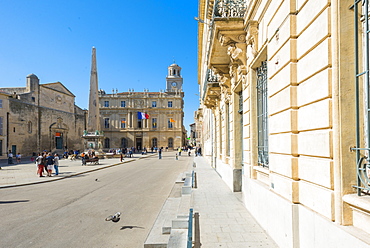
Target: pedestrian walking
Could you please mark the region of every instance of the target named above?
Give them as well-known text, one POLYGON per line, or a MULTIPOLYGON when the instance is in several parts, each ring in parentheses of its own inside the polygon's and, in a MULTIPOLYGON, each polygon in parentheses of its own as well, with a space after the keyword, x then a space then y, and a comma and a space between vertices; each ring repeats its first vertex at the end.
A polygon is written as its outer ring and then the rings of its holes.
POLYGON ((37 175, 38 173, 39 177, 43 177, 43 173, 44 165, 42 163, 43 158, 40 152, 36 158, 37 171, 37 175))
POLYGON ((17 164, 21 163, 21 155, 19 152, 16 156, 16 160, 17 164))
POLYGON ((178 160, 178 154, 177 152, 175 156, 176 160, 178 160))
POLYGON ((59 173, 59 157, 57 153, 54 155, 54 165, 55 175, 58 175, 59 173))
POLYGON ((181 156, 182 149, 179 147, 178 150, 178 155, 181 156))
POLYGON ((123 159, 123 155, 121 151, 120 158, 120 162, 123 162, 124 158, 123 159))
POLYGON ((161 147, 158 151, 159 160, 160 159, 162 159, 162 151, 161 147))
POLYGON ((54 162, 54 157, 50 154, 52 153, 48 153, 48 156, 46 157, 47 171, 47 176, 49 177, 53 176, 50 174, 52 174, 52 170, 54 162))
POLYGON ((13 164, 13 154, 9 149, 8 158, 8 164, 13 164))

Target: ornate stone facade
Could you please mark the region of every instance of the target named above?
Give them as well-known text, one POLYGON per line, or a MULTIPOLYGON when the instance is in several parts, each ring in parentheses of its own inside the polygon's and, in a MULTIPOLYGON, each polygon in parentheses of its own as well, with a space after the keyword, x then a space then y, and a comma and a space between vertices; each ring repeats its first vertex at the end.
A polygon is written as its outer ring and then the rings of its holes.
POLYGON ((0 110, 0 133, 1 157, 6 157, 6 153, 10 150, 14 153, 20 153, 24 156, 28 156, 40 151, 45 150, 55 151, 60 153, 67 149, 83 149, 83 144, 80 137, 86 126, 86 112, 74 104, 76 98, 61 82, 40 84, 37 76, 33 74, 27 76, 27 82, 26 87, 0 88, 0 99, 2 103, 0 110))
POLYGON ((99 96, 99 100, 101 120, 101 127, 105 137, 104 146, 104 150, 109 150, 109 148, 115 148, 134 147, 139 150, 145 148, 149 149, 152 147, 166 147, 173 149, 180 147, 186 144, 186 131, 183 125, 183 119, 184 115, 183 108, 184 102, 183 98, 182 85, 181 69, 177 64, 173 64, 168 67, 168 74, 166 78, 166 91, 154 92, 149 92, 147 89, 142 92, 136 92, 132 89, 127 92, 115 92, 108 94, 104 91, 100 91, 99 96), (138 112, 144 113, 150 116, 148 119, 138 119, 138 112))
POLYGON ((368 247, 370 242, 363 238, 370 232, 367 227, 370 223, 370 200, 364 193, 369 192, 369 180, 357 181, 356 162, 360 162, 364 171, 368 171, 370 142, 368 110, 364 107, 370 100, 366 99, 369 86, 368 69, 363 62, 370 56, 365 44, 369 37, 362 39, 370 33, 363 30, 368 14, 365 7, 368 1, 356 2, 356 8, 348 8, 356 1, 284 0, 269 1, 199 0, 198 65, 201 100, 202 134, 203 153, 233 191, 241 191, 247 208, 277 243, 281 247, 368 247), (358 185, 368 190, 359 189, 359 195, 354 194, 358 185), (354 50, 360 59, 355 63, 354 50), (358 49, 353 48, 355 43, 360 44, 358 49), (337 224, 347 227, 341 230, 337 224), (360 35, 354 40, 355 32, 360 35), (354 19, 359 21, 356 27, 354 19))

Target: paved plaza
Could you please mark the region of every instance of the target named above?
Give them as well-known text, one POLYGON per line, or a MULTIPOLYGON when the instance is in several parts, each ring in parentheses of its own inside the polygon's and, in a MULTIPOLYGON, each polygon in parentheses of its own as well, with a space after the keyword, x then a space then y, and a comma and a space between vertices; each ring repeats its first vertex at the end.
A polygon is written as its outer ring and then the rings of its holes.
MULTIPOLYGON (((193 188, 193 200, 192 202, 194 213, 199 213, 200 229, 200 240, 202 248, 228 247, 228 248, 261 247, 278 247, 273 241, 257 223, 244 206, 241 200, 241 193, 232 193, 217 173, 207 162, 203 157, 194 157, 194 161, 196 165, 194 169, 197 175, 197 188, 193 188)), ((30 158, 24 158, 21 164, 7 165, 5 160, 0 161, 0 190, 6 190, 7 187, 13 187, 24 186, 37 183, 46 183, 53 180, 62 180, 72 176, 103 169, 121 164, 120 158, 105 159, 101 159, 98 165, 93 164, 85 166, 81 166, 81 160, 71 161, 67 159, 60 160, 60 174, 57 176, 40 178, 36 174, 36 165, 30 161, 30 158)), ((134 163, 139 159, 158 159, 156 154, 150 154, 142 156, 138 154, 131 158, 125 158, 123 163, 134 163)), ((181 156, 178 161, 174 160, 173 163, 181 162, 181 156)), ((164 155, 169 155, 169 152, 164 155)))

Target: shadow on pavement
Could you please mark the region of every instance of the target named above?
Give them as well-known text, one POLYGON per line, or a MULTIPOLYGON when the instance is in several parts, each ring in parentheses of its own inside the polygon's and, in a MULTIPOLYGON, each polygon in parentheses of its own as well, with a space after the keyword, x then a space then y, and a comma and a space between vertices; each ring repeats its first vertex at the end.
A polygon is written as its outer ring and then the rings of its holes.
POLYGON ((119 229, 121 230, 130 229, 135 229, 133 228, 138 229, 146 229, 144 227, 134 226, 123 226, 119 229))
POLYGON ((29 202, 29 200, 16 200, 12 201, 0 201, 0 204, 5 204, 16 203, 25 202, 29 202))

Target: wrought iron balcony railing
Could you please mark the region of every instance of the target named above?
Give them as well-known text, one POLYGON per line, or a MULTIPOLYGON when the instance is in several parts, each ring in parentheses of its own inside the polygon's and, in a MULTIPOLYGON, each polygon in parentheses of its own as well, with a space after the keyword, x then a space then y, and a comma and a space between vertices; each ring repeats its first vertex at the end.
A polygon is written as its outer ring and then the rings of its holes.
POLYGON ((204 99, 207 93, 208 87, 209 89, 209 84, 218 83, 219 81, 219 76, 215 74, 214 73, 211 69, 208 69, 206 74, 206 78, 203 87, 203 94, 202 96, 204 101, 204 99))
POLYGON ((214 17, 244 17, 247 7, 247 1, 245 0, 216 0, 214 12, 214 17))

